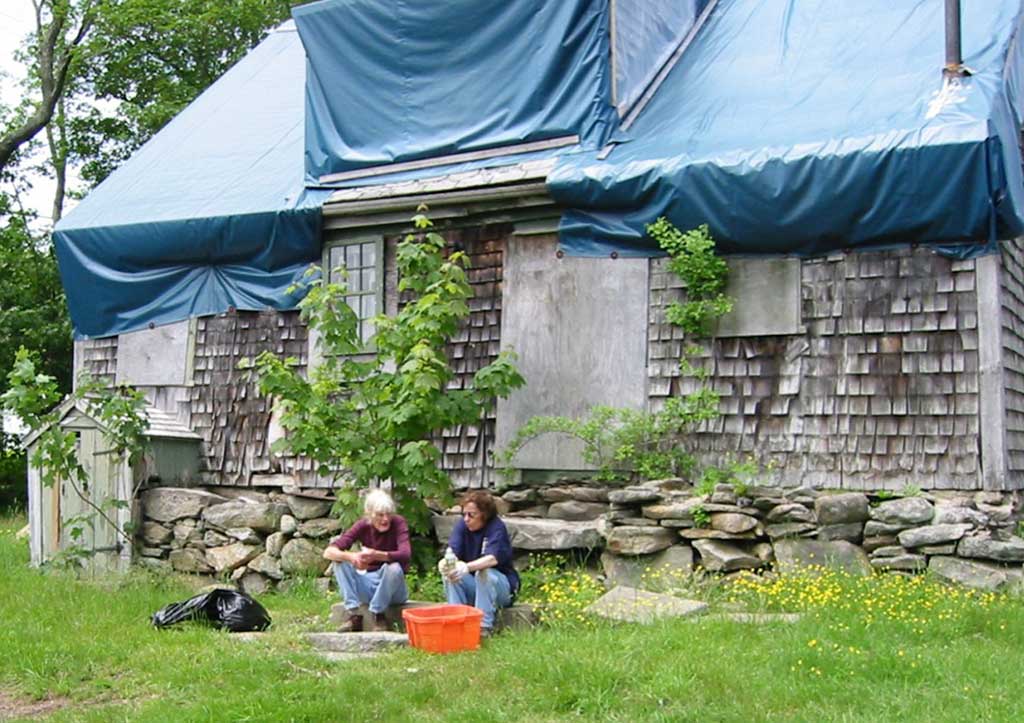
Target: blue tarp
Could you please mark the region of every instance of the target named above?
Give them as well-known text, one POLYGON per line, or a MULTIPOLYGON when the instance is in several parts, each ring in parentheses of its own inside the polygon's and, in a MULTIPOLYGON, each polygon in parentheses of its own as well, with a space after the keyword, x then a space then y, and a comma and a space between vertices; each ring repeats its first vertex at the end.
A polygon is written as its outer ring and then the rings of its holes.
POLYGON ((649 83, 683 40, 706 5, 708 0, 614 0, 615 19, 614 47, 616 90, 616 105, 622 116, 638 100, 649 83))
POLYGON ((76 336, 103 336, 229 309, 293 308, 297 301, 285 291, 309 263, 320 260, 320 209, 328 192, 305 190, 303 161, 305 54, 291 22, 265 39, 93 191, 57 225, 53 237, 76 336))
POLYGON ((614 138, 620 145, 602 162, 592 152, 563 157, 548 180, 553 197, 568 208, 561 229, 563 246, 572 254, 656 254, 643 226, 664 214, 682 229, 708 223, 723 252, 816 254, 833 249, 915 242, 983 242, 1024 233, 1024 187, 1019 146, 1024 60, 1017 35, 1021 20, 1021 0, 963 0, 964 61, 974 74, 958 83, 943 85, 944 39, 943 0, 861 0, 839 3, 828 0, 722 0, 635 124, 614 138))
POLYGON ((612 130, 617 119, 611 101, 607 2, 600 0, 448 0, 441 2, 358 0, 325 0, 292 10, 309 59, 306 105, 307 123, 306 166, 309 183, 317 183, 326 175, 372 166, 574 135, 591 147, 598 147, 612 130))
MULTIPOLYGON (((297 300, 284 293, 294 278, 320 255, 320 207, 329 192, 316 189, 321 174, 576 134, 581 145, 543 153, 560 159, 548 182, 552 195, 569 210, 563 215, 562 246, 574 254, 657 254, 643 227, 662 214, 684 229, 708 222, 723 252, 815 254, 838 248, 917 243, 972 245, 1024 233, 1024 183, 1018 139, 1024 90, 1024 51, 1018 38, 1024 0, 963 0, 963 48, 972 76, 943 85, 943 0, 860 0, 843 4, 821 0, 719 0, 680 60, 631 127, 621 131, 616 111, 636 101, 707 3, 703 0, 454 0, 450 2, 331 0, 295 9, 302 39, 291 25, 273 33, 98 187, 56 227, 54 238, 76 334, 96 337, 234 308, 292 308, 297 300), (607 34, 614 24, 616 57, 612 64, 607 34), (615 149, 602 161, 597 152, 610 139, 615 149)), ((402 172, 401 178, 451 172, 451 167, 402 172)), ((522 158, 510 150, 492 166, 522 158)))

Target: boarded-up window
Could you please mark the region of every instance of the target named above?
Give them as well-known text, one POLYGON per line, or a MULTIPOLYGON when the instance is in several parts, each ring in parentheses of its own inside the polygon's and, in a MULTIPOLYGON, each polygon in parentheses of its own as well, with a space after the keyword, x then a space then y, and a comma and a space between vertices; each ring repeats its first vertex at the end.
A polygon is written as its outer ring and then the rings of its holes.
MULTIPOLYGON (((596 404, 643 410, 646 403, 645 377, 648 277, 647 259, 578 258, 557 256, 557 237, 511 238, 505 267, 502 315, 502 344, 518 353, 518 366, 528 384, 498 403, 497 449, 503 449, 519 428, 534 416, 551 415, 584 418, 596 404)), ((548 434, 529 442, 516 457, 512 466, 535 470, 586 470, 578 441, 559 434, 548 434)))
POLYGON ((800 260, 788 258, 728 258, 729 278, 726 294, 734 300, 734 311, 720 319, 716 336, 723 337, 766 336, 796 334, 801 333, 800 300, 800 260))
POLYGON ((116 382, 138 386, 178 386, 191 384, 191 361, 195 337, 195 320, 188 320, 154 328, 119 334, 117 345, 116 382))

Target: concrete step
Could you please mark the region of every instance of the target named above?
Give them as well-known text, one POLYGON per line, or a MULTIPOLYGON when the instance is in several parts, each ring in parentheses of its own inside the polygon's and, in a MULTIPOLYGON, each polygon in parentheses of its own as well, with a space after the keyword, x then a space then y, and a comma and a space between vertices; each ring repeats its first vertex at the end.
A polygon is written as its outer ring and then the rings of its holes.
MULTIPOLYGON (((535 610, 531 605, 520 604, 499 610, 496 619, 496 629, 519 630, 529 629, 539 624, 539 619, 535 610)), ((390 626, 404 633, 405 627, 402 610, 434 606, 442 603, 410 600, 404 604, 389 607, 385 614, 390 626)), ((337 603, 332 606, 329 623, 336 628, 344 623, 349 617, 348 612, 343 603, 337 603)), ((365 607, 361 608, 364 619, 368 619, 368 612, 365 607)))

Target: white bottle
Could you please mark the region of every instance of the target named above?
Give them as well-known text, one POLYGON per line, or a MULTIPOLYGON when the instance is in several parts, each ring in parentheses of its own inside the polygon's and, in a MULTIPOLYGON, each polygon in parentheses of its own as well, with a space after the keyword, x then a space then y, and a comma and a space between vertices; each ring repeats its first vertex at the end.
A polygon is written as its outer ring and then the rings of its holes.
POLYGON ((444 559, 443 571, 445 576, 449 576, 455 569, 457 561, 457 557, 450 546, 446 548, 444 559))

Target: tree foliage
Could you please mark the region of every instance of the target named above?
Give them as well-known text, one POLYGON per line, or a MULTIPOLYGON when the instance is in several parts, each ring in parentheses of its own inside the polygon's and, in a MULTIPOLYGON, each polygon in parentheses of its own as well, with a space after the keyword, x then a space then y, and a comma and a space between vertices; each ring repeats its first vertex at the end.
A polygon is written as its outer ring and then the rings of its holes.
POLYGON ((398 247, 399 291, 411 297, 395 317, 375 317, 374 354, 365 356, 355 313, 345 304, 346 285, 330 283, 319 275, 310 276, 308 293, 300 304, 302 316, 320 335, 324 359, 306 378, 295 370, 296 360, 283 360, 266 352, 255 361, 262 393, 273 396, 288 436, 276 446, 315 460, 321 474, 348 482, 338 493, 339 505, 349 518, 358 515, 358 490, 390 480, 396 501, 414 529, 425 531, 429 522, 428 499, 445 502, 451 497, 451 480, 439 467, 440 453, 430 439, 433 432, 459 425, 481 423, 487 408, 525 382, 515 368, 511 351, 502 352, 496 360, 477 371, 468 389, 449 388, 455 376, 446 354, 446 343, 469 314, 467 301, 473 293, 464 273, 468 257, 459 250, 444 256, 445 239, 430 230, 430 221, 422 214, 413 220, 422 233, 408 235, 398 247))
MULTIPOLYGON (((12 366, 16 350, 22 346, 36 352, 41 361, 43 371, 56 379, 60 390, 64 392, 70 391, 72 359, 71 331, 63 292, 52 248, 44 239, 34 235, 30 229, 28 216, 20 213, 8 213, 0 231, 0 396, 7 389, 6 372, 12 366)), ((4 218, 4 209, 9 200, 0 194, 0 218, 4 218)))
POLYGON ((30 141, 51 122, 57 105, 65 95, 74 65, 81 54, 81 46, 91 29, 95 18, 95 0, 32 0, 35 17, 35 29, 29 40, 25 56, 29 63, 28 85, 32 92, 26 96, 14 111, 3 114, 3 126, 0 130, 0 173, 5 169, 18 149, 30 141))

